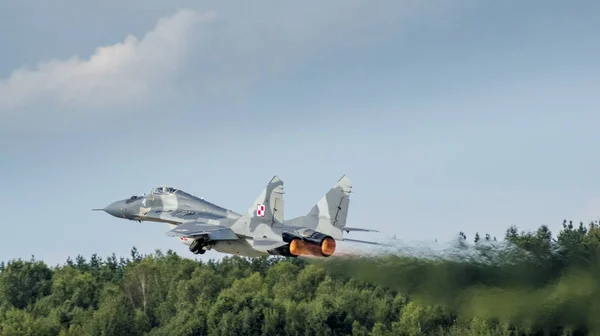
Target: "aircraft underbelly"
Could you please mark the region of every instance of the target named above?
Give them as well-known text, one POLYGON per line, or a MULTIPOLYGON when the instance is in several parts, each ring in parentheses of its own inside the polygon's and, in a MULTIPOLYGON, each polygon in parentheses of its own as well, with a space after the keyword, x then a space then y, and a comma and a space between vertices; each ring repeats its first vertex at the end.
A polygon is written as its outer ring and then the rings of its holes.
POLYGON ((182 243, 188 246, 192 245, 190 244, 195 240, 190 238, 184 237, 179 237, 178 240, 182 243))
POLYGON ((230 254, 235 255, 239 255, 251 257, 256 257, 263 256, 268 254, 257 251, 252 247, 251 241, 244 239, 240 239, 238 240, 215 241, 212 249, 218 252, 230 254))
POLYGON ((172 224, 177 225, 181 222, 171 219, 167 219, 158 217, 150 216, 135 216, 134 219, 135 220, 147 221, 152 222, 156 222, 172 224))

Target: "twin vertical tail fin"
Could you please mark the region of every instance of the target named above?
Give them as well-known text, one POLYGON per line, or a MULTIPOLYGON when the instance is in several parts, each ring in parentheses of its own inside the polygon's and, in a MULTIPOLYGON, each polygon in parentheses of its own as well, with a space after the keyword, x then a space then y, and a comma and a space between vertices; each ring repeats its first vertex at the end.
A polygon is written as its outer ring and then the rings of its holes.
POLYGON ((346 226, 346 222, 348 214, 350 200, 350 196, 352 185, 350 179, 344 174, 338 181, 318 202, 311 210, 307 216, 316 219, 317 223, 316 230, 330 235, 335 239, 342 239, 342 228, 346 226))
POLYGON ((338 181, 317 203, 305 216, 295 218, 285 222, 290 225, 310 228, 328 235, 339 240, 343 239, 343 229, 346 225, 346 218, 347 220, 352 185, 350 179, 344 174, 338 181))
POLYGON ((284 219, 284 205, 283 196, 284 192, 283 181, 278 176, 274 176, 267 186, 262 191, 255 201, 253 205, 248 209, 247 214, 252 220, 256 220, 274 226, 282 226, 284 219))
MULTIPOLYGON (((351 228, 346 226, 346 222, 348 215, 352 184, 349 178, 344 174, 325 195, 312 208, 307 215, 298 217, 285 221, 285 226, 309 228, 330 236, 335 239, 374 244, 379 244, 370 242, 350 239, 344 239, 343 232, 357 231, 366 232, 377 232, 376 230, 357 228, 351 228)), ((284 191, 283 182, 278 176, 274 176, 267 186, 262 191, 253 204, 248 210, 246 216, 250 217, 250 226, 253 227, 263 223, 273 227, 282 227, 284 223, 284 204, 283 197, 284 191)), ((262 242, 260 238, 255 238, 255 243, 266 244, 275 242, 268 239, 262 242)))

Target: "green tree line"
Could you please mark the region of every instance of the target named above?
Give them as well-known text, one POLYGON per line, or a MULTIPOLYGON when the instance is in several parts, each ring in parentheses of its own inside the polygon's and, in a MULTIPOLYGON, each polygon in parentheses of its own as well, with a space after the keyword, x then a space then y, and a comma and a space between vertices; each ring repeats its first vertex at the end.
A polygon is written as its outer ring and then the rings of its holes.
POLYGON ((508 229, 503 241, 477 234, 473 244, 463 244, 461 248, 476 251, 467 258, 419 258, 392 255, 356 258, 330 258, 320 261, 298 259, 226 257, 218 261, 201 262, 182 257, 171 251, 140 255, 134 246, 128 258, 112 256, 68 259, 63 265, 51 267, 33 257, 29 260, 18 259, 0 263, 0 335, 415 335, 587 335, 600 332, 600 230, 597 223, 575 226, 566 220, 556 239, 545 225, 531 232, 519 232, 515 226, 508 229))

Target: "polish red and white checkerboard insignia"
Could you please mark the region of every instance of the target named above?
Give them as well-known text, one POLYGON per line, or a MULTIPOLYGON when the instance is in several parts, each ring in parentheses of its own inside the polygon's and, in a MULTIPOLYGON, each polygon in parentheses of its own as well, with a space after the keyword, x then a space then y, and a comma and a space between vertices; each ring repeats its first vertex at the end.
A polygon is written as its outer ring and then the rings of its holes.
POLYGON ((258 204, 257 206, 257 210, 256 212, 257 216, 261 217, 265 217, 265 206, 262 204, 258 204))

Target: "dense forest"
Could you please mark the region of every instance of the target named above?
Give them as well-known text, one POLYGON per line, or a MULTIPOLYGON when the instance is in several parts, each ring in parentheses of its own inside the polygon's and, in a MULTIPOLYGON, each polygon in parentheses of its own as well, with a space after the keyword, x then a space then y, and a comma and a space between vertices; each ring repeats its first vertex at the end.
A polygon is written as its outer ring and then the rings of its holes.
POLYGON ((112 256, 107 258, 79 256, 53 268, 33 257, 29 260, 13 260, 0 264, 0 335, 586 335, 600 332, 600 229, 597 223, 575 226, 566 220, 555 238, 545 225, 532 232, 519 232, 516 227, 509 227, 504 238, 498 241, 488 235, 468 240, 462 232, 456 246, 465 253, 428 258, 395 255, 355 258, 332 258, 322 261, 294 259, 226 257, 218 261, 200 262, 179 256, 171 251, 140 255, 134 247, 127 258, 112 256))

